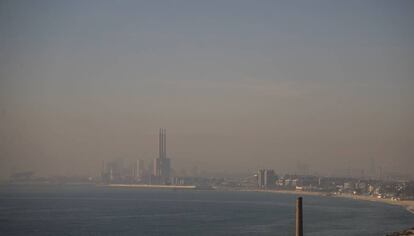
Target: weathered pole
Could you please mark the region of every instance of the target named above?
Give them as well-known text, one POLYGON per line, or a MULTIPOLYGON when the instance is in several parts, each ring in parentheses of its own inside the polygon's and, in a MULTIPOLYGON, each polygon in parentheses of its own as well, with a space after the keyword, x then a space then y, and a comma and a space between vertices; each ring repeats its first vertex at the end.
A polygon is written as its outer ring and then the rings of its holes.
POLYGON ((296 236, 303 236, 303 216, 302 201, 302 197, 298 197, 296 203, 296 236))

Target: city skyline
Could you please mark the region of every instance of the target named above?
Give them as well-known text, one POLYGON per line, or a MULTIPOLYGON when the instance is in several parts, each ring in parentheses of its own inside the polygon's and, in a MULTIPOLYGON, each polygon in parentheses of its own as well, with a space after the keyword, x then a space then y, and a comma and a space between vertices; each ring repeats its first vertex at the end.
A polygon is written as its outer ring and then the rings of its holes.
POLYGON ((125 159, 145 159, 148 163, 158 156, 158 135, 153 131, 165 126, 169 131, 168 154, 173 157, 175 170, 192 170, 227 173, 252 172, 260 168, 272 167, 277 172, 296 172, 300 169, 325 175, 344 173, 372 172, 371 160, 375 160, 375 171, 399 173, 412 176, 414 132, 414 79, 414 50, 413 3, 409 1, 300 1, 296 2, 250 1, 179 1, 175 2, 135 1, 10 1, 0 1, 0 179, 6 179, 15 172, 34 171, 40 175, 92 175, 100 173, 102 160, 125 159))

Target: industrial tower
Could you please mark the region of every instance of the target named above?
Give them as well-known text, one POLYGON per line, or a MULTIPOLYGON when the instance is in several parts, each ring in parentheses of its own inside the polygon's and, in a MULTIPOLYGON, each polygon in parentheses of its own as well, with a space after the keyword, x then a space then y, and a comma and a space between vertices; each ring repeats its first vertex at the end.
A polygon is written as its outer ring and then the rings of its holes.
POLYGON ((165 184, 169 183, 170 177, 170 160, 167 156, 166 151, 166 129, 162 127, 159 131, 159 157, 155 159, 154 160, 154 174, 153 172, 154 177, 155 177, 153 182, 155 182, 159 184, 165 184))

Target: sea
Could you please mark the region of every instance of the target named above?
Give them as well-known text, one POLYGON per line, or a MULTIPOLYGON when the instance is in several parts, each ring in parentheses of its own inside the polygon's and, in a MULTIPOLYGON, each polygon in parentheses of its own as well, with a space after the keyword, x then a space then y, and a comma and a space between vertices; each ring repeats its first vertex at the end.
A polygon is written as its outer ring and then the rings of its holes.
MULTIPOLYGON (((91 185, 0 185, 0 235, 13 236, 42 235, 86 235, 122 236, 137 235, 259 235, 294 235, 295 217, 295 202, 297 195, 262 192, 183 190, 165 190, 130 188, 115 188, 91 185)), ((304 236, 353 236, 384 235, 389 232, 400 231, 414 226, 414 215, 402 207, 382 203, 324 196, 303 196, 304 236)))

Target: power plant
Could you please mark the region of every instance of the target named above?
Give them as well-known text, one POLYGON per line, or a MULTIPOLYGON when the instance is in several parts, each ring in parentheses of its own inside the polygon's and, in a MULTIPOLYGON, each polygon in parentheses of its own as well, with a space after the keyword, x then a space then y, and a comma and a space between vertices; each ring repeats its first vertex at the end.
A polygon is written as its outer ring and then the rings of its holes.
POLYGON ((144 160, 138 159, 129 160, 121 159, 117 159, 106 162, 103 162, 101 175, 103 183, 122 184, 138 184, 168 185, 172 183, 171 168, 171 162, 169 158, 167 158, 166 133, 166 128, 159 128, 159 146, 158 157, 152 160, 154 161, 147 166, 145 166, 144 160))

